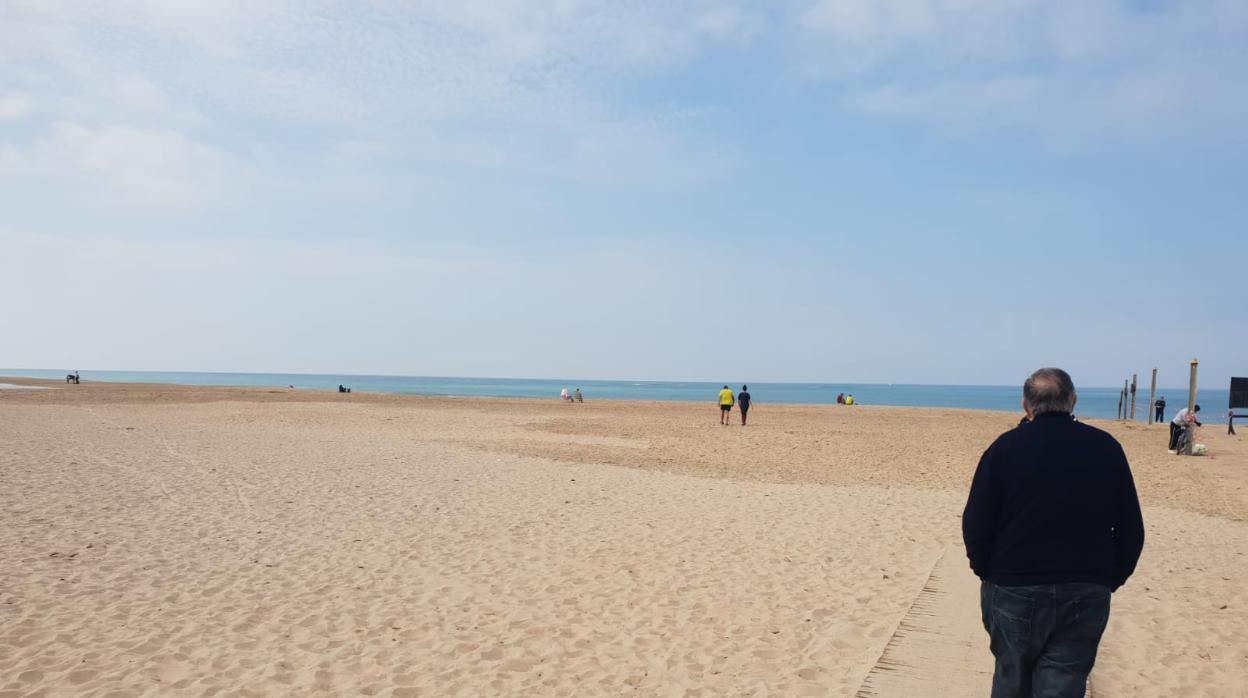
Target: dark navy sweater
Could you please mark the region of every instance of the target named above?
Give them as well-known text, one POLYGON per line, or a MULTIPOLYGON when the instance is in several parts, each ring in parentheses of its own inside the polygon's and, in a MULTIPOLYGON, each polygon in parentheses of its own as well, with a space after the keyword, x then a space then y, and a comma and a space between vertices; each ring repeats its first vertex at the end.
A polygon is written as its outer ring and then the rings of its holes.
POLYGON ((964 541, 973 571, 982 579, 1007 587, 1070 582, 1091 582, 1118 589, 1135 570, 1144 542, 1143 523, 1136 490, 1126 456, 1117 441, 1109 434, 1074 420, 1069 413, 1046 413, 1000 436, 984 453, 976 470, 962 521, 964 541))

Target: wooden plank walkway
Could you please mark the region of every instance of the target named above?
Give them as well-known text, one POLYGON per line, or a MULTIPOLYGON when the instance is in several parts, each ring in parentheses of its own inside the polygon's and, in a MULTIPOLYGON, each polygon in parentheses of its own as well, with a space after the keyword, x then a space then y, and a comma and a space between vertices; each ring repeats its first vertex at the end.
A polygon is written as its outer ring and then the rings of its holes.
MULTIPOLYGON (((875 665, 868 673, 855 696, 859 698, 918 698, 922 696, 941 698, 960 698, 964 696, 986 696, 990 694, 994 662, 981 618, 979 595, 980 582, 971 571, 962 548, 958 546, 946 546, 934 564, 927 581, 900 622, 875 665)), ((1093 698, 1091 676, 1084 697, 1093 698)))
POLYGON ((928 695, 952 698, 967 696, 987 696, 990 692, 994 664, 981 619, 979 599, 979 581, 970 570, 960 547, 947 546, 934 564, 927 581, 902 619, 877 662, 869 672, 855 695, 859 698, 911 698, 928 695))

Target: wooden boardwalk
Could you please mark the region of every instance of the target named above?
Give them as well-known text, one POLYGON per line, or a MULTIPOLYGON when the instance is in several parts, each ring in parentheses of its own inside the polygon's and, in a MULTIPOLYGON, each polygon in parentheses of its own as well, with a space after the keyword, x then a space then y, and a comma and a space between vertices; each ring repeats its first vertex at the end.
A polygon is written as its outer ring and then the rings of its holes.
MULTIPOLYGON (((929 695, 939 698, 956 698, 990 695, 994 664, 981 618, 979 592, 980 583, 970 570, 961 546, 947 546, 937 559, 924 585, 855 695, 859 698, 918 698, 929 695)), ((1093 698, 1091 676, 1084 697, 1093 698)))
POLYGON ((981 620, 979 598, 979 580, 972 574, 960 547, 949 546, 944 550, 934 564, 927 580, 893 634, 875 665, 868 673, 856 695, 860 698, 910 698, 929 695, 945 698, 959 698, 965 696, 987 696, 990 692, 994 663, 981 620))

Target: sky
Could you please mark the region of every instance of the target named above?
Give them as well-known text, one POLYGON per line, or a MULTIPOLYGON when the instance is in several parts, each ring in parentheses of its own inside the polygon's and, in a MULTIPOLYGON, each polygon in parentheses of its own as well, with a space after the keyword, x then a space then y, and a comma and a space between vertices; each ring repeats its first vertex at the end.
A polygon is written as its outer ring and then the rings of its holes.
POLYGON ((763 2, 528 0, 222 0, 218 2, 7 0, 0 13, 0 367, 304 372, 614 379, 1016 384, 1039 365, 1061 365, 1082 385, 1112 386, 1157 366, 1162 386, 1184 386, 1190 358, 1201 359, 1201 386, 1224 388, 1230 375, 1248 375, 1248 176, 1248 4, 1240 0, 802 0, 763 2))

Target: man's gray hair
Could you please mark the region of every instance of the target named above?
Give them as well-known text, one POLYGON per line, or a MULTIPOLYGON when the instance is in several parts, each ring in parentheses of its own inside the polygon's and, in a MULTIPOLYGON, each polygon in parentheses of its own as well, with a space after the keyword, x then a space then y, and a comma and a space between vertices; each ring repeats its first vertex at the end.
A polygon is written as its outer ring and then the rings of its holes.
POLYGON ((1046 413, 1056 412, 1069 413, 1073 412, 1076 400, 1076 392, 1070 375, 1060 368, 1041 368, 1033 373, 1025 382, 1023 388, 1024 399, 1033 416, 1046 413))

